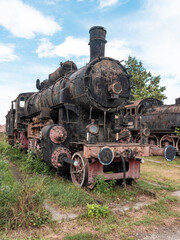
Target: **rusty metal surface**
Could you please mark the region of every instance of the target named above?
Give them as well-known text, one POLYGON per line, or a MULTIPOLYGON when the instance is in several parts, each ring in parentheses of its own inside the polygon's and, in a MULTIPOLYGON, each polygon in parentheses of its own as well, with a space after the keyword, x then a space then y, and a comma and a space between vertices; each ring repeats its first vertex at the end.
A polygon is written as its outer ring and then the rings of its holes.
POLYGON ((109 58, 101 57, 103 58, 95 59, 86 66, 82 68, 78 71, 78 76, 76 72, 70 77, 69 90, 71 97, 77 105, 81 106, 87 109, 91 106, 98 109, 105 111, 117 111, 117 109, 123 106, 126 102, 130 95, 130 81, 128 76, 125 70, 119 62, 113 59, 109 58), (120 93, 115 93, 111 91, 112 84, 116 84, 122 87, 120 93))
POLYGON ((145 99, 137 100, 127 105, 126 104, 126 108, 131 107, 139 107, 137 106, 142 105, 146 107, 161 105, 163 105, 163 102, 157 99, 149 98, 145 99))
POLYGON ((38 90, 42 90, 47 88, 49 87, 58 80, 58 79, 63 77, 70 73, 72 73, 77 70, 77 68, 76 64, 72 61, 67 61, 63 63, 61 61, 60 66, 60 67, 56 69, 53 73, 49 74, 49 75, 48 79, 44 80, 41 84, 39 79, 37 79, 36 84, 36 86, 38 90))
POLYGON ((67 132, 64 127, 60 126, 53 126, 55 127, 51 128, 50 133, 50 137, 51 141, 57 144, 60 144, 66 140, 67 136, 67 132))
MULTIPOLYGON (((103 175, 105 179, 106 180, 119 179, 123 179, 123 172, 111 173, 105 173, 103 170, 103 165, 98 162, 99 161, 95 161, 89 164, 89 168, 88 177, 89 175, 88 181, 88 185, 91 189, 92 188, 97 175, 103 175)), ((140 175, 140 162, 136 161, 135 159, 131 159, 129 162, 129 169, 126 173, 126 178, 128 179, 132 179, 135 181, 137 181, 139 179, 140 175)))
POLYGON ((102 27, 98 26, 94 26, 96 27, 92 27, 89 31, 90 35, 90 43, 89 41, 90 49, 90 61, 91 61, 98 57, 104 57, 105 48, 105 44, 107 41, 105 39, 106 33, 106 29, 102 27))
POLYGON ((126 157, 127 153, 127 150, 131 150, 134 152, 134 156, 136 157, 143 156, 150 156, 150 147, 149 145, 131 144, 127 144, 109 143, 98 143, 100 144, 92 145, 94 144, 88 145, 89 144, 84 145, 83 157, 88 158, 98 158, 99 153, 100 149, 104 146, 107 146, 111 148, 111 149, 114 153, 115 158, 119 156, 119 153, 126 157))
POLYGON ((53 152, 51 156, 51 163, 54 168, 62 167, 63 164, 64 163, 59 161, 59 156, 62 154, 66 154, 68 158, 71 158, 71 155, 69 150, 65 148, 61 147, 57 147, 59 148, 56 148, 53 152))
POLYGON ((175 133, 175 128, 180 126, 180 106, 178 103, 178 99, 176 100, 176 104, 170 105, 163 105, 162 102, 156 99, 144 99, 136 101, 132 104, 126 105, 125 110, 126 108, 126 118, 128 122, 128 127, 132 133, 133 137, 133 141, 141 141, 141 132, 143 135, 143 129, 147 128, 150 133, 150 137, 146 134, 149 143, 162 147, 167 147, 165 146, 171 145, 175 147, 178 152, 179 150, 179 144, 178 137, 175 133))
MULTIPOLYGON (((131 143, 132 139, 136 138, 139 143, 153 143, 160 142, 161 145, 167 145, 171 142, 171 137, 165 137, 160 141, 151 132, 151 136, 149 129, 172 126, 172 122, 176 123, 180 120, 176 113, 180 111, 180 106, 164 106, 161 101, 150 99, 141 100, 128 105, 127 104, 130 98, 130 76, 122 64, 118 61, 112 58, 104 57, 106 38, 106 30, 102 27, 97 26, 90 29, 90 62, 86 65, 78 70, 75 64, 71 61, 67 61, 63 63, 41 83, 38 78, 36 85, 39 91, 35 93, 21 93, 13 103, 11 108, 6 117, 8 138, 12 142, 20 142, 23 147, 37 151, 41 151, 44 161, 56 168, 71 171, 72 180, 82 186, 87 185, 92 186, 95 178, 102 173, 106 180, 127 178, 128 179, 137 181, 139 177, 140 167, 140 157, 155 154, 162 154, 164 150, 152 148, 155 147, 147 144, 137 144, 131 143), (78 160, 76 165, 71 157, 75 155, 78 160), (170 116, 168 121, 164 122, 166 115, 170 116), (12 106, 16 102, 16 107, 12 106), (134 133, 137 134, 135 138, 134 133)), ((173 150, 168 152, 169 156, 173 156, 173 150)), ((180 148, 179 141, 173 144, 180 148)))

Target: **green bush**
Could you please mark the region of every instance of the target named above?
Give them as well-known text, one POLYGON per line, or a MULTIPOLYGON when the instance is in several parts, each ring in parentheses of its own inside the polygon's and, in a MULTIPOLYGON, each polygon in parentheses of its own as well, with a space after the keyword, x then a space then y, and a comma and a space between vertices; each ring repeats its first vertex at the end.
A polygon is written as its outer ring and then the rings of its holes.
POLYGON ((0 142, 0 153, 4 158, 8 158, 8 160, 13 162, 19 165, 19 169, 24 172, 29 174, 31 173, 44 174, 48 174, 50 171, 50 166, 49 166, 44 162, 43 162, 41 157, 40 154, 35 154, 34 151, 30 150, 27 151, 27 155, 23 152, 21 150, 18 144, 14 146, 13 147, 8 144, 4 142, 0 142))
POLYGON ((96 204, 87 204, 88 212, 88 217, 90 218, 97 217, 95 218, 105 217, 109 214, 109 210, 108 206, 103 206, 96 204))
POLYGON ((98 175, 100 176, 97 176, 94 186, 95 186, 94 191, 98 193, 102 193, 107 194, 111 191, 112 191, 114 186, 115 186, 116 182, 116 180, 114 179, 108 182, 105 181, 105 177, 102 175, 98 175))
POLYGON ((39 153, 39 155, 34 153, 34 151, 30 150, 28 150, 26 157, 23 157, 22 166, 21 164, 20 170, 22 170, 26 172, 27 173, 31 173, 44 174, 48 174, 50 171, 50 166, 49 166, 44 162, 43 162, 41 157, 39 153))
POLYGON ((16 162, 22 158, 24 154, 22 153, 24 152, 21 152, 19 145, 13 146, 13 147, 7 143, 1 142, 0 143, 0 147, 1 151, 0 152, 2 155, 2 157, 7 158, 8 158, 9 161, 16 162))
POLYGON ((10 148, 10 145, 8 143, 4 142, 1 142, 0 140, 0 154, 2 154, 10 148))
POLYGON ((180 136, 180 128, 178 127, 176 127, 175 130, 176 135, 180 136))

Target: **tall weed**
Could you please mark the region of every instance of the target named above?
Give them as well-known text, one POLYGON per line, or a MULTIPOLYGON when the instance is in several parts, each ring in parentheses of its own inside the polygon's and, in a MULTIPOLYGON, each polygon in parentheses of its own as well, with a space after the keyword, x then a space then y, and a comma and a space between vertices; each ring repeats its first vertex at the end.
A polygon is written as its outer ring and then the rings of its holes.
POLYGON ((48 213, 43 208, 43 202, 45 198, 44 187, 44 178, 35 178, 27 180, 21 185, 16 181, 12 175, 10 167, 8 161, 0 158, 0 230, 7 229, 12 229, 20 227, 24 227, 23 228, 31 226, 39 227, 46 222, 49 221, 48 213))
POLYGON ((11 206, 13 206, 15 204, 20 188, 19 184, 16 182, 11 173, 10 167, 7 160, 0 159, 0 228, 4 226, 7 222, 9 218, 11 218, 13 214, 12 211, 11 206))
POLYGON ((114 179, 108 182, 105 181, 105 177, 102 175, 98 175, 100 176, 97 176, 94 186, 95 186, 94 191, 94 192, 99 193, 108 194, 112 191, 114 186, 115 186, 116 182, 116 180, 114 179))
POLYGON ((44 189, 44 179, 34 178, 26 181, 22 186, 16 201, 12 208, 13 215, 11 219, 8 222, 8 227, 11 228, 16 228, 21 227, 26 228, 30 226, 35 227, 39 227, 43 224, 47 222, 49 219, 48 213, 43 207, 43 203, 45 198, 44 189))
POLYGON ((34 153, 34 151, 30 150, 28 150, 26 157, 23 157, 22 166, 21 164, 20 170, 22 170, 26 172, 27 173, 31 173, 44 174, 48 174, 50 171, 50 166, 49 166, 44 162, 43 162, 40 153, 39 155, 34 153))
POLYGON ((0 153, 2 156, 2 157, 6 158, 10 161, 16 163, 18 166, 19 164, 19 169, 24 172, 29 174, 33 173, 42 174, 48 174, 50 171, 50 166, 49 166, 44 162, 43 162, 40 154, 35 154, 34 151, 30 150, 28 150, 26 154, 23 152, 21 150, 19 146, 20 145, 11 146, 8 144, 4 142, 0 142, 0 153))

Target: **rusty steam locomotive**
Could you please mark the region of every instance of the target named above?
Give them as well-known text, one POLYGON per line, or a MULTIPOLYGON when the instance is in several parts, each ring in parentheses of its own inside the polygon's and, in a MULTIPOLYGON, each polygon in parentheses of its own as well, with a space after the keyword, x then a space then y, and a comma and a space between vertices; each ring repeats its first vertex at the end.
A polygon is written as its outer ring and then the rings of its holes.
POLYGON ((164 105, 163 102, 156 99, 144 99, 136 101, 125 106, 125 116, 123 116, 127 119, 128 125, 128 129, 130 130, 133 143, 134 142, 142 142, 142 133, 141 128, 145 127, 149 129, 150 131, 146 133, 148 138, 148 143, 161 147, 165 147, 171 144, 175 148, 178 154, 180 154, 180 136, 176 135, 175 131, 176 127, 180 129, 180 98, 177 98, 175 104, 171 105, 164 105))
POLYGON ((77 69, 76 65, 71 61, 64 62, 54 73, 50 74, 48 79, 41 82, 37 79, 36 86, 39 91, 35 93, 22 93, 12 102, 12 106, 6 117, 6 131, 11 145, 18 141, 22 148, 28 148, 42 152, 44 161, 56 168, 61 169, 68 169, 73 182, 79 186, 84 186, 93 187, 95 179, 99 174, 103 174, 106 180, 116 179, 131 180, 137 181, 140 175, 140 164, 142 156, 157 155, 164 155, 168 160, 172 160, 175 155, 175 151, 173 147, 169 147, 162 149, 146 144, 121 142, 122 138, 129 133, 127 120, 124 117, 124 109, 127 104, 130 97, 130 87, 131 89, 130 77, 120 62, 112 58, 104 57, 106 38, 106 30, 102 27, 97 26, 90 29, 90 62, 84 67, 77 69))

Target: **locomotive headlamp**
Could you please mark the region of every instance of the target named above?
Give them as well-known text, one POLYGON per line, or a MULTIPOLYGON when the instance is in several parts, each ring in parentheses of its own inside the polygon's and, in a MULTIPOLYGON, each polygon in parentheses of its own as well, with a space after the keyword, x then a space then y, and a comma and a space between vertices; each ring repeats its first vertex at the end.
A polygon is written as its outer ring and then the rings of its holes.
POLYGON ((99 160, 102 165, 107 165, 111 164, 112 160, 113 162, 114 156, 114 152, 108 147, 104 147, 100 149, 98 157, 99 160))
POLYGON ((97 125, 93 124, 89 124, 87 127, 88 132, 95 135, 98 134, 99 130, 99 127, 97 125))
POLYGON ((172 161, 175 157, 176 153, 176 149, 172 146, 171 145, 167 146, 164 150, 164 157, 165 157, 167 161, 172 161))

